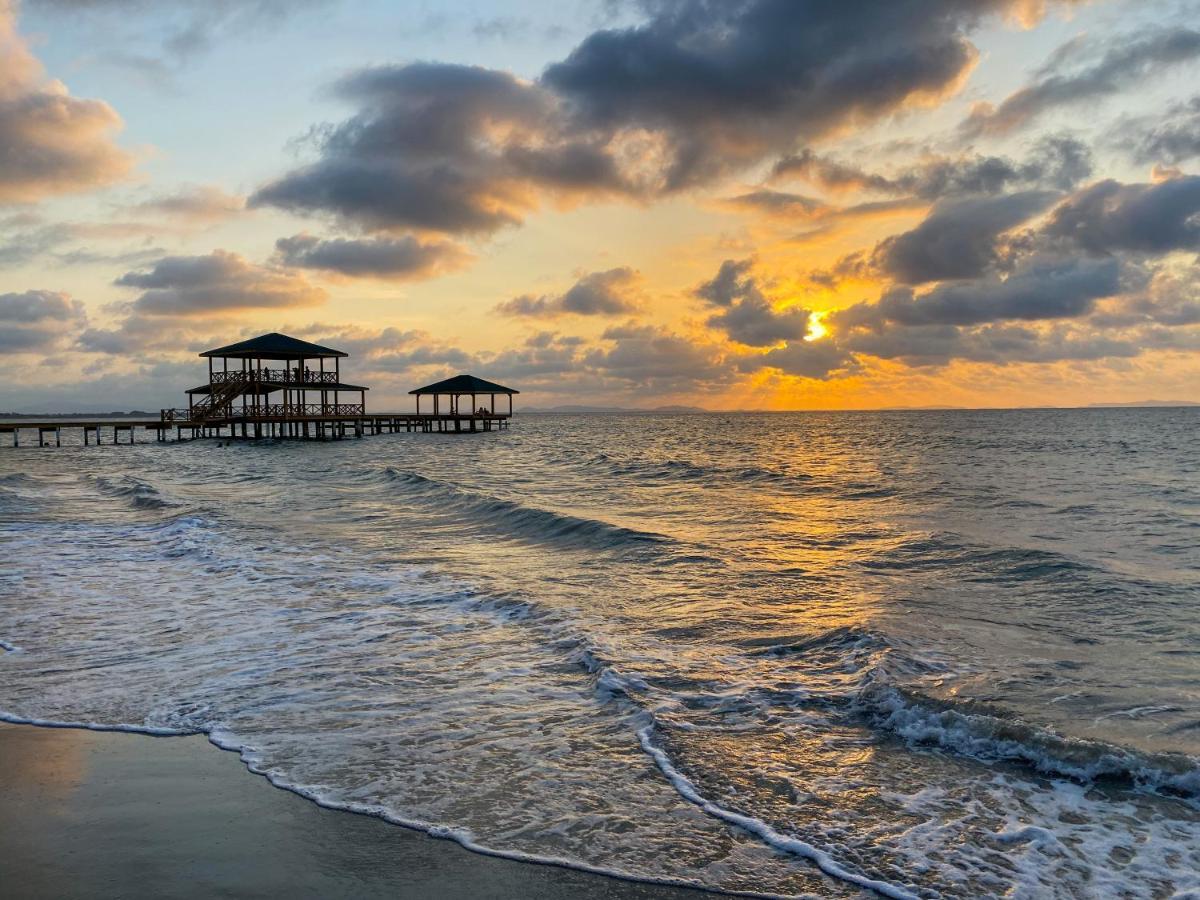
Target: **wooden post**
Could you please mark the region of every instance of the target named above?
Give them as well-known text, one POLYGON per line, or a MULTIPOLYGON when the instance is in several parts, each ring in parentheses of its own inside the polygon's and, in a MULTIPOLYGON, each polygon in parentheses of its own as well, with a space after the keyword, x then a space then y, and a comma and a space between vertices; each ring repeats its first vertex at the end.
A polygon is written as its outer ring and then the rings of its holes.
POLYGON ((61 427, 55 427, 55 441, 56 447, 61 447, 61 427))

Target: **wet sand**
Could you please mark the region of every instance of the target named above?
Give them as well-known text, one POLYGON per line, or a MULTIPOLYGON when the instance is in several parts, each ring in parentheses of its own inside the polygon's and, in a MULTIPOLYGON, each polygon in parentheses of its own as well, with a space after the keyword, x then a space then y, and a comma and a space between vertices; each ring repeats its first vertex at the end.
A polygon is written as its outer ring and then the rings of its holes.
POLYGON ((700 891, 636 883, 554 867, 528 864, 474 854, 452 843, 364 816, 323 809, 248 772, 235 754, 221 751, 201 737, 155 738, 142 735, 0 724, 0 893, 7 898, 223 897, 558 898, 649 898, 678 900, 713 897, 700 891))

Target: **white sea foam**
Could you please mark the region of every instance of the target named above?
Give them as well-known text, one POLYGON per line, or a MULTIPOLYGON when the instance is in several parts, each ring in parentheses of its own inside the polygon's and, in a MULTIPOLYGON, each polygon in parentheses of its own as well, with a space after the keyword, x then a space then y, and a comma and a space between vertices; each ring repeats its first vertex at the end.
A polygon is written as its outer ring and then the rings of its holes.
POLYGON ((890 884, 849 870, 837 862, 829 853, 795 837, 782 834, 761 820, 725 808, 705 798, 693 783, 675 767, 666 753, 651 740, 651 725, 638 730, 638 739, 645 752, 651 756, 659 768, 683 797, 710 815, 734 825, 754 835, 778 850, 810 860, 822 871, 834 878, 868 889, 895 900, 919 900, 919 895, 901 886, 890 884))

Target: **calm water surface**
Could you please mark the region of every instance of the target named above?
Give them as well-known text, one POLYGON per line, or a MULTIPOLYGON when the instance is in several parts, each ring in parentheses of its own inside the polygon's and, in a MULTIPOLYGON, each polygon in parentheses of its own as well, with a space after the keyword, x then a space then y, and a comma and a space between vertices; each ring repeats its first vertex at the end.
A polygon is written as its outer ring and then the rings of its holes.
POLYGON ((208 734, 276 782, 322 801, 429 829, 475 847, 624 874, 771 895, 938 897, 1185 897, 1200 888, 1200 409, 655 416, 519 416, 510 432, 461 437, 405 434, 326 444, 274 443, 0 450, 0 710, 7 719, 208 734))

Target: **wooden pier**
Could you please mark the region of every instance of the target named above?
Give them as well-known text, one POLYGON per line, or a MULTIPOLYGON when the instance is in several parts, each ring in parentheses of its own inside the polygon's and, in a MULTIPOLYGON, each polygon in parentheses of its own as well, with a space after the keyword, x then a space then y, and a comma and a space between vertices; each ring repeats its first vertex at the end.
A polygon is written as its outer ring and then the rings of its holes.
POLYGON ((347 353, 276 333, 272 333, 199 354, 208 359, 209 382, 187 391, 189 407, 162 409, 159 419, 31 420, 0 422, 0 434, 12 434, 12 447, 21 447, 21 432, 36 434, 36 446, 62 446, 63 431, 82 429, 82 445, 136 443, 136 429, 154 433, 155 442, 192 440, 200 438, 333 440, 399 432, 467 434, 507 429, 512 415, 512 397, 519 391, 469 375, 461 375, 415 390, 416 413, 366 413, 366 387, 341 381, 340 361, 347 353), (433 412, 421 412, 421 397, 432 396, 433 412), (502 412, 496 410, 496 398, 507 396, 507 409, 502 412), (341 403, 346 393, 358 395, 358 403, 341 403), (470 407, 464 413, 460 401, 469 396, 470 407), (479 405, 482 398, 489 398, 489 406, 479 405), (213 363, 222 360, 219 371, 213 363))
POLYGON ((456 434, 471 434, 508 428, 508 416, 407 414, 393 414, 367 414, 351 418, 310 417, 267 420, 251 423, 241 421, 183 422, 165 422, 159 419, 38 421, 34 420, 0 422, 0 435, 11 435, 11 441, 3 441, 13 447, 32 446, 62 446, 63 436, 79 435, 83 446, 145 443, 136 439, 139 430, 153 442, 184 441, 205 438, 244 439, 288 439, 333 440, 405 432, 456 434))

